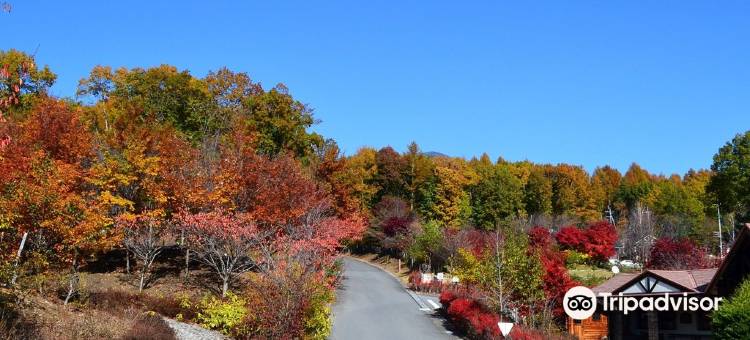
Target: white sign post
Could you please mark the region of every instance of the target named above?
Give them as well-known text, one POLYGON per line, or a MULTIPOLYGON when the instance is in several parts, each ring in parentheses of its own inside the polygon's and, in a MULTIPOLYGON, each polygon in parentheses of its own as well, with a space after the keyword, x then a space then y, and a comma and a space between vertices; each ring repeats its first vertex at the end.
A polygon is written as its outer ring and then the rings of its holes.
POLYGON ((504 338, 505 337, 509 334, 514 324, 509 322, 499 322, 498 325, 502 334, 504 338))

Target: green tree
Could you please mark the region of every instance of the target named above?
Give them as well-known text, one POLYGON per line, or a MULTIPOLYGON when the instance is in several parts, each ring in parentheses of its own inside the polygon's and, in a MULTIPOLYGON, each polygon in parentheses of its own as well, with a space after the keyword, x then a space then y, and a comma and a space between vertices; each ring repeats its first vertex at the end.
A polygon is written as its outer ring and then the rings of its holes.
POLYGON ((485 229, 493 229, 499 221, 517 216, 522 215, 524 210, 523 203, 523 187, 521 181, 512 174, 507 164, 498 164, 496 165, 480 163, 476 168, 478 178, 478 182, 470 187, 472 212, 472 220, 476 226, 485 229))
POLYGON ((20 108, 22 110, 30 109, 35 97, 40 94, 46 93, 47 89, 53 85, 57 77, 46 65, 39 69, 35 62, 34 56, 25 53, 14 49, 6 51, 0 50, 0 98, 10 98, 13 93, 17 93, 20 99, 18 103, 11 103, 16 109, 20 108))
POLYGON ((531 170, 524 192, 524 202, 527 213, 532 214, 550 214, 552 211, 552 183, 545 175, 544 168, 537 166, 531 170))
POLYGON ((623 177, 617 195, 618 199, 624 202, 629 210, 635 206, 635 205, 644 201, 653 189, 653 182, 650 174, 636 163, 633 163, 623 177))
POLYGON ((737 135, 729 142, 719 149, 713 158, 713 163, 711 167, 714 173, 709 185, 709 190, 718 200, 722 207, 725 211, 738 213, 743 221, 748 221, 748 207, 750 207, 750 131, 737 135))
POLYGON ((316 133, 307 131, 316 121, 313 116, 312 111, 308 106, 294 99, 289 93, 288 89, 283 84, 279 84, 269 91, 249 98, 247 105, 246 122, 251 131, 257 135, 256 147, 262 154, 275 155, 284 151, 290 152, 299 158, 305 158, 311 154, 315 148, 322 146, 324 141, 323 137, 316 133))
POLYGON ((712 317, 713 335, 718 339, 747 339, 750 334, 750 279, 746 279, 740 286, 729 300, 721 303, 717 311, 713 312, 712 317))
POLYGON ((413 211, 420 205, 420 189, 426 186, 428 182, 432 179, 433 175, 434 164, 429 157, 421 153, 418 146, 414 141, 408 147, 407 153, 404 156, 408 165, 406 180, 408 184, 410 206, 413 211))

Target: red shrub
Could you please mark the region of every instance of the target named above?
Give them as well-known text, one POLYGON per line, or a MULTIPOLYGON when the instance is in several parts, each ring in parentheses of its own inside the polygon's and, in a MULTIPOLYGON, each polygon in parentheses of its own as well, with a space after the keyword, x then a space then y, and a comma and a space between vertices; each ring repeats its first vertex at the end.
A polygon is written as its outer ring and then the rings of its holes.
POLYGON ((567 249, 579 250, 583 249, 584 245, 587 241, 587 236, 582 230, 575 226, 567 226, 561 228, 555 237, 558 243, 562 248, 567 249))
POLYGON ((444 290, 440 295, 439 300, 442 306, 447 306, 453 302, 457 297, 455 293, 449 290, 444 290))
POLYGON ((478 330, 481 330, 480 334, 494 336, 500 335, 500 330, 498 324, 500 319, 497 315, 490 313, 485 312, 479 315, 479 325, 478 330))
POLYGON ((552 242, 552 238, 550 233, 548 229, 540 226, 536 226, 529 230, 528 234, 529 236, 529 244, 533 247, 544 249, 548 248, 552 242))
POLYGON ((545 337, 544 334, 531 330, 525 328, 520 326, 514 326, 509 335, 512 339, 517 340, 541 340, 548 339, 548 337, 545 337))
POLYGON ((713 265, 708 259, 705 251, 699 247, 692 241, 686 238, 681 239, 659 238, 654 244, 651 249, 650 258, 646 265, 649 269, 677 270, 707 268, 713 265))

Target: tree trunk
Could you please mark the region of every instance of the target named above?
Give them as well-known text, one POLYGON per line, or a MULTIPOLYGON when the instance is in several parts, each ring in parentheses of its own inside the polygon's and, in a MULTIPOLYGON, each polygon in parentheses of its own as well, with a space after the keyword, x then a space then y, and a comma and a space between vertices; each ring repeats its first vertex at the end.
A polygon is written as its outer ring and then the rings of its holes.
POLYGON ((144 287, 144 283, 146 272, 146 268, 142 269, 144 270, 141 270, 140 280, 139 287, 139 292, 143 292, 142 291, 144 287))
POLYGON ((229 277, 227 276, 223 278, 222 296, 225 297, 228 291, 229 285, 229 277))
POLYGON ((190 256, 190 252, 189 248, 186 248, 185 255, 185 279, 188 279, 189 277, 189 268, 190 256))
POLYGON ((130 253, 129 249, 126 248, 126 274, 129 275, 130 275, 130 258, 129 253, 130 253))
POLYGON ((67 295, 64 301, 64 305, 67 305, 70 300, 77 290, 78 277, 77 262, 77 258, 74 258, 69 279, 69 287, 67 295))
POLYGON ((16 281, 18 277, 18 268, 20 261, 21 256, 28 236, 28 232, 24 232, 22 239, 20 243, 16 258, 14 264, 13 271, 13 275, 10 284, 11 286, 15 285, 16 281))

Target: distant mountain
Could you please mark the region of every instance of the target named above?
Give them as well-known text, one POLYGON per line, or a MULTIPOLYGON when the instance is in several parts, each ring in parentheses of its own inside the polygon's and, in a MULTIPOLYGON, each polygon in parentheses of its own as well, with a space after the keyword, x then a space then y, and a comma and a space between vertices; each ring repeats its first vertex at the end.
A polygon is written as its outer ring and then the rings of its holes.
POLYGON ((451 157, 447 155, 439 152, 433 151, 429 151, 427 152, 423 152, 422 154, 427 156, 430 157, 451 157))

